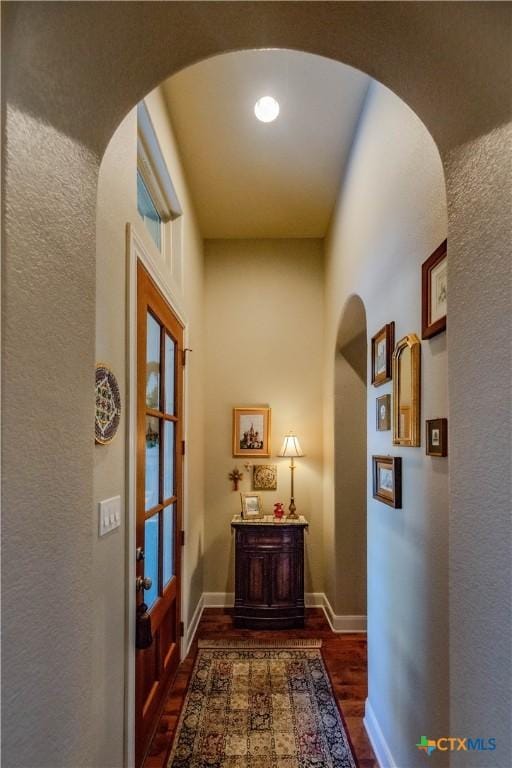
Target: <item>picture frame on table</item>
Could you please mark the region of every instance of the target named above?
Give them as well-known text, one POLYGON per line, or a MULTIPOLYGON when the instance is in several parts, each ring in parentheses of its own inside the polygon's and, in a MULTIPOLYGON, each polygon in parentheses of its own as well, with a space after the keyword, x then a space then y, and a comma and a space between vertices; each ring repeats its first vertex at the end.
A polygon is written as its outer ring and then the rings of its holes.
POLYGON ((446 418, 439 418, 435 419, 426 420, 426 454, 435 457, 446 457, 448 454, 448 427, 446 418))
POLYGON ((233 408, 232 446, 234 457, 270 457, 271 421, 271 411, 270 407, 247 406, 233 408))
POLYGON ((240 493, 241 501, 241 514, 242 518, 247 520, 252 519, 258 519, 263 517, 263 508, 260 495, 255 493, 240 493))
POLYGON ((402 508, 402 494, 401 457, 393 456, 372 456, 373 476, 373 498, 378 500, 394 508, 402 508))
POLYGON ((382 327, 372 338, 371 343, 372 370, 371 383, 377 387, 392 379, 392 356, 394 348, 394 343, 395 323, 391 322, 382 327))
POLYGON ((447 239, 441 244, 422 265, 422 339, 429 339, 446 330, 447 320, 447 239))

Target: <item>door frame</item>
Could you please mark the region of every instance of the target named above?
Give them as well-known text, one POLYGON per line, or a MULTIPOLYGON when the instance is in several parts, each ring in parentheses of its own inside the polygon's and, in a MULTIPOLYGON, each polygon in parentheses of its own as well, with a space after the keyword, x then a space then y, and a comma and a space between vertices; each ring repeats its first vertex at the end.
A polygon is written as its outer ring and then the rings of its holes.
MULTIPOLYGON (((124 768, 135 768, 135 603, 134 598, 136 562, 135 558, 136 538, 136 494, 137 404, 137 261, 140 261, 182 325, 184 347, 188 346, 189 329, 187 319, 180 300, 165 276, 162 267, 153 255, 151 250, 132 224, 128 223, 126 227, 126 281, 127 333, 126 337, 127 365, 126 376, 127 384, 125 397, 127 426, 126 433, 126 466, 125 573, 125 651, 124 768)), ((186 609, 184 575, 187 571, 186 564, 186 547, 182 547, 181 560, 181 618, 185 626, 185 635, 180 640, 180 662, 183 658, 188 617, 186 609)), ((188 503, 186 491, 188 484, 188 464, 186 454, 183 458, 183 485, 182 524, 183 530, 187 530, 188 516, 188 503)), ((189 412, 188 398, 184 396, 183 413, 183 437, 188 435, 189 412)), ((183 390, 185 396, 188 390, 188 373, 186 365, 183 372, 183 390)))

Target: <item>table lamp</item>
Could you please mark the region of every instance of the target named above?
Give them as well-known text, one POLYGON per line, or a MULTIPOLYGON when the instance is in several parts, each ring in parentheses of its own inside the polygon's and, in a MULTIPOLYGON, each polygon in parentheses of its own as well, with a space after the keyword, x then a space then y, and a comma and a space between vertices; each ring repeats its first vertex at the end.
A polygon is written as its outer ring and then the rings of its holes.
POLYGON ((291 431, 284 439, 279 455, 281 457, 291 457, 291 462, 290 466, 291 472, 291 497, 287 519, 297 519, 300 517, 295 513, 296 507, 294 500, 294 473, 295 467, 294 462, 294 458, 304 456, 297 436, 291 431))

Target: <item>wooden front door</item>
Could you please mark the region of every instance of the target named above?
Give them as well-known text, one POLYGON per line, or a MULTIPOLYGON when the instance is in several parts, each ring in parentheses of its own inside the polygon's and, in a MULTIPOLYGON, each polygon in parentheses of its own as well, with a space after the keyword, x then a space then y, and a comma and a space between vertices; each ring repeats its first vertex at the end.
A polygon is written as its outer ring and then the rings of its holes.
POLYGON ((142 763, 168 683, 175 672, 180 658, 180 608, 181 580, 180 576, 183 484, 182 477, 183 449, 183 328, 142 265, 138 262, 137 271, 137 499, 136 510, 137 582, 136 601, 138 610, 146 602, 151 619, 153 641, 150 647, 136 652, 136 712, 135 735, 137 768, 142 763))

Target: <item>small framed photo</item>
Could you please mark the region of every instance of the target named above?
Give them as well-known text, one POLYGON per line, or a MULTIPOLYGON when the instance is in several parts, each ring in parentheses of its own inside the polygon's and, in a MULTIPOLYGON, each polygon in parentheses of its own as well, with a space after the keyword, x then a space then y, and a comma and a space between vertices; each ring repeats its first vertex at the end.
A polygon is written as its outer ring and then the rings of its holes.
POLYGON ((448 456, 447 436, 448 438, 447 419, 445 418, 437 418, 439 419, 426 420, 426 454, 430 456, 443 457, 448 456))
POLYGON ((376 398, 376 427, 377 431, 386 431, 391 430, 391 395, 387 394, 376 398))
POLYGON ((233 412, 233 457, 270 457, 271 417, 271 409, 267 407, 234 407, 233 412))
POLYGON ((253 490, 277 490, 277 465, 271 464, 265 464, 261 465, 253 465, 253 490))
POLYGON ((263 517, 263 511, 260 494, 248 493, 241 493, 241 515, 243 519, 255 519, 263 517))
POLYGON ((372 364, 372 385, 378 386, 392 379, 392 355, 394 347, 394 321, 382 327, 372 338, 371 344, 372 364))
POLYGON ((373 470, 373 497, 395 508, 402 508, 401 477, 401 457, 385 456, 372 456, 373 470))
POLYGON ((440 333, 446 329, 447 319, 447 240, 445 240, 422 265, 422 339, 428 339, 440 333))

